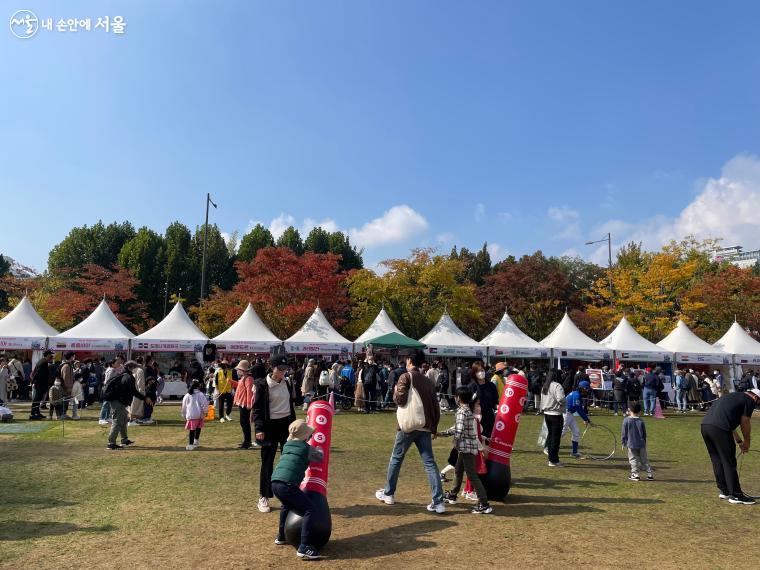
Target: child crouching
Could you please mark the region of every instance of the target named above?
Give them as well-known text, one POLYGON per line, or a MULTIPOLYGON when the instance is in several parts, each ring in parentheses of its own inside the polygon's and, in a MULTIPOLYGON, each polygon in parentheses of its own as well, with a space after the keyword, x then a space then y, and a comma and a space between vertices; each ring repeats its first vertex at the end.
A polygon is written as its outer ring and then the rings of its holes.
POLYGON ((198 447, 201 430, 204 425, 204 420, 207 414, 209 405, 207 397, 200 389, 200 382, 194 379, 187 394, 183 398, 181 410, 181 414, 186 423, 185 427, 188 431, 188 443, 186 450, 191 451, 198 447))
POLYGON ((475 514, 490 514, 493 510, 487 500, 487 494, 477 472, 477 458, 479 451, 476 422, 471 408, 473 397, 472 391, 467 387, 459 387, 456 393, 456 399, 458 406, 455 419, 455 426, 437 434, 439 436, 453 436, 458 455, 455 470, 455 484, 451 491, 444 494, 444 500, 450 504, 456 504, 457 496, 460 490, 465 472, 473 485, 478 499, 478 504, 470 511, 475 514))
POLYGON ((278 533, 274 544, 281 545, 286 543, 285 532, 285 523, 290 509, 302 516, 301 540, 297 553, 298 557, 307 560, 315 560, 323 558, 315 547, 310 544, 312 502, 306 494, 299 488, 310 461, 320 461, 323 456, 322 451, 309 445, 307 442, 315 430, 303 420, 299 419, 291 423, 288 428, 289 434, 288 439, 282 449, 281 458, 272 474, 272 491, 281 503, 278 533))

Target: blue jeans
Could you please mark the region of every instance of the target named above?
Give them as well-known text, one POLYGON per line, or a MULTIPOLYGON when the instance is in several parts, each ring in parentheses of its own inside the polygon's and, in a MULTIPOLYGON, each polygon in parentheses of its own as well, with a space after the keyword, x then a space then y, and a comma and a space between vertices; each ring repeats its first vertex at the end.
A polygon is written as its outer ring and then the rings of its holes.
POLYGON ((644 387, 643 390, 644 408, 644 412, 650 414, 654 413, 657 391, 651 388, 644 387))
POLYGON ((684 390, 678 389, 680 390, 676 390, 676 401, 679 410, 683 411, 687 411, 688 397, 688 390, 684 390))
POLYGON ((312 502, 298 486, 278 481, 272 481, 271 485, 273 493, 281 503, 280 517, 279 522, 278 537, 285 537, 285 523, 288 515, 291 510, 302 516, 301 539, 300 547, 311 546, 310 542, 311 522, 311 516, 313 508, 312 502))
POLYGON ((428 477, 432 495, 432 503, 437 504, 443 503, 443 491, 438 468, 433 455, 431 432, 422 431, 414 431, 408 434, 398 429, 388 468, 387 483, 384 491, 386 495, 395 495, 400 470, 405 456, 410 447, 414 442, 422 459, 428 477))
POLYGON ((109 401, 103 401, 102 404, 99 420, 109 420, 111 415, 111 406, 109 401))

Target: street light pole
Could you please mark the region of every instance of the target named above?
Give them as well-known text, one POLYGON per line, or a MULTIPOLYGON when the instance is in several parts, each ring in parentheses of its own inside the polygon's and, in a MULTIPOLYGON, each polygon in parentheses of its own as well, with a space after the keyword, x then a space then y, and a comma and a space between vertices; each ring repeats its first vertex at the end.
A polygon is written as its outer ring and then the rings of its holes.
POLYGON ((213 205, 216 210, 217 204, 212 201, 210 197, 210 193, 207 193, 206 210, 205 215, 204 234, 204 238, 202 260, 202 272, 201 281, 200 300, 203 300, 205 293, 205 284, 206 262, 207 249, 208 229, 209 204, 213 205))
POLYGON ((610 303, 612 304, 613 287, 612 274, 612 265, 611 242, 611 232, 608 232, 607 236, 599 240, 586 242, 585 246, 586 245, 591 245, 607 241, 608 247, 608 276, 610 295, 610 303))
POLYGON ((165 283, 165 287, 164 306, 164 317, 166 316, 167 312, 168 292, 168 279, 165 283))

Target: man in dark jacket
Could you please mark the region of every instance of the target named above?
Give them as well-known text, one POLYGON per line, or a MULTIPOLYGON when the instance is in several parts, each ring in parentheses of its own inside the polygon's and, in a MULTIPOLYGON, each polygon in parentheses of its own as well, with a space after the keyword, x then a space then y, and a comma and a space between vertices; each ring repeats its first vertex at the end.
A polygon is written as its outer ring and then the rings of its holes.
POLYGON ((413 443, 416 446, 424 464, 432 494, 432 501, 427 507, 428 511, 439 513, 445 512, 440 474, 434 458, 432 440, 436 435, 440 418, 440 409, 435 387, 432 381, 422 374, 419 368, 425 360, 425 354, 418 350, 407 358, 406 372, 401 375, 397 383, 394 398, 395 405, 403 407, 408 404, 409 393, 411 384, 419 395, 424 409, 425 425, 419 429, 406 433, 400 429, 397 432, 388 469, 386 486, 376 491, 375 497, 387 505, 393 505, 395 501, 394 496, 402 463, 407 452, 413 443))
POLYGON ((106 398, 110 404, 112 412, 112 424, 109 435, 107 449, 116 450, 135 443, 128 439, 127 428, 127 408, 131 405, 133 398, 146 401, 149 405, 153 403, 138 390, 134 374, 139 365, 136 361, 130 360, 125 365, 124 372, 110 378, 104 389, 106 398), (121 445, 116 445, 116 437, 121 434, 121 445))
POLYGON ((43 357, 35 366, 31 375, 32 389, 32 405, 29 420, 41 420, 45 418, 40 412, 40 402, 42 401, 50 386, 50 366, 54 353, 50 349, 44 352, 43 357))
POLYGON ((361 376, 364 390, 366 404, 365 409, 366 413, 372 413, 377 411, 377 401, 380 379, 379 368, 371 355, 367 359, 361 376))
POLYGON ((295 392, 292 384, 285 376, 288 366, 287 358, 283 355, 271 356, 269 363, 272 371, 264 378, 255 378, 254 385, 255 395, 252 413, 256 440, 261 445, 260 498, 257 505, 260 512, 270 512, 269 500, 273 497, 271 482, 275 456, 278 448, 284 446, 288 436, 288 427, 296 418, 294 402, 295 392))
POLYGON ((390 403, 392 399, 398 380, 402 374, 406 373, 406 368, 404 365, 400 365, 389 372, 388 383, 388 389, 384 401, 384 406, 387 407, 390 403))
POLYGON ((497 387, 490 381, 486 380, 485 374, 479 373, 477 377, 472 380, 470 387, 481 407, 481 421, 482 433, 484 437, 490 437, 495 423, 495 410, 499 403, 499 397, 497 387))

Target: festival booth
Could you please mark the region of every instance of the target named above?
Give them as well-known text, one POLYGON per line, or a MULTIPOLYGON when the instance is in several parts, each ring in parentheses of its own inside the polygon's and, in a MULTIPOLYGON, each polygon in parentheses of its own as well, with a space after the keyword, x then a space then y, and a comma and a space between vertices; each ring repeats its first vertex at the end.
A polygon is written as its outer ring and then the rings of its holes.
POLYGON ((559 369, 563 360, 572 360, 586 362, 611 360, 612 350, 598 343, 580 331, 566 312, 559 324, 547 337, 542 340, 541 344, 551 350, 551 362, 556 362, 559 369))
POLYGON ((104 353, 127 352, 130 338, 134 338, 134 334, 127 329, 114 315, 105 299, 103 299, 92 313, 80 323, 69 329, 49 339, 49 349, 60 352, 67 351, 93 353, 104 353))
POLYGON ((371 324, 354 342, 354 349, 359 346, 361 350, 367 345, 366 341, 391 333, 396 333, 403 335, 393 322, 383 307, 371 324))
POLYGON ((679 320, 675 329, 656 345, 674 354, 673 361, 680 364, 709 365, 730 365, 730 355, 701 339, 689 329, 683 321, 679 320))
POLYGON ((286 352, 301 355, 339 355, 343 358, 347 358, 349 353, 352 349, 352 343, 336 331, 329 322, 318 305, 314 312, 298 331, 284 342, 286 352))
MULTIPOLYGON (((740 379, 743 373, 750 367, 754 368, 760 366, 760 342, 751 337, 748 332, 739 325, 738 322, 734 322, 728 330, 713 346, 718 349, 730 355, 732 359, 732 367, 733 378, 736 380, 740 379)), ((730 386, 733 390, 733 381, 730 386)))
POLYGON ((599 342, 599 344, 613 351, 613 356, 616 361, 636 362, 644 364, 654 362, 670 362, 672 357, 671 353, 646 339, 637 332, 627 319, 623 317, 611 334, 599 342))
POLYGON ((46 347, 48 337, 54 336, 59 333, 39 316, 26 295, 24 296, 15 308, 0 320, 0 351, 32 351, 32 363, 35 364, 41 358, 42 352, 46 347))
POLYGON ((274 335, 258 316, 251 303, 248 303, 247 307, 235 323, 211 341, 216 345, 217 353, 225 354, 271 354, 273 346, 280 346, 283 342, 274 335))
POLYGON ((436 324, 425 336, 418 341, 426 345, 424 350, 427 355, 451 358, 477 358, 482 359, 485 355, 486 349, 482 344, 466 335, 454 322, 446 310, 436 324))
MULTIPOLYGON (((183 308, 182 304, 178 302, 165 318, 152 328, 133 338, 131 342, 131 350, 138 352, 151 352, 164 369, 168 368, 164 362, 160 362, 159 355, 163 353, 165 355, 172 354, 176 357, 190 354, 202 363, 202 353, 204 345, 208 342, 208 337, 201 332, 191 320, 183 308)), ((187 385, 180 377, 166 375, 164 388, 162 392, 162 397, 173 396, 181 396, 187 392, 187 385)))
POLYGON ((549 359, 549 349, 537 342, 518 328, 506 311, 501 320, 489 335, 482 340, 481 344, 487 347, 488 359, 495 358, 499 360, 510 358, 533 359, 549 359))

